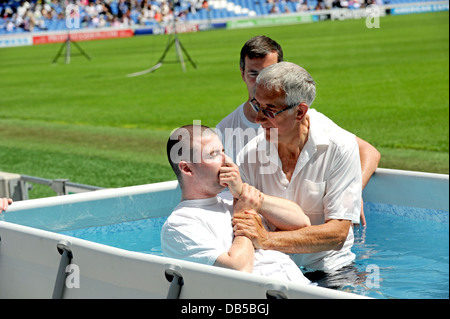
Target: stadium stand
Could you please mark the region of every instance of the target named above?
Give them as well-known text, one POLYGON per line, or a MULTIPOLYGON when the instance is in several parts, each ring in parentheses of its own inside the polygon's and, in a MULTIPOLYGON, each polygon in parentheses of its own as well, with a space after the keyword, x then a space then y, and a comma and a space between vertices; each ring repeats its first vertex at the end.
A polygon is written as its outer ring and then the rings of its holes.
POLYGON ((174 18, 181 22, 187 21, 212 20, 228 19, 238 17, 248 17, 275 14, 282 14, 302 11, 340 8, 359 9, 373 3, 382 4, 412 3, 418 1, 422 2, 431 0, 169 0, 147 0, 0 0, 0 35, 13 33, 66 30, 66 19, 65 8, 68 3, 75 4, 79 12, 79 28, 128 27, 151 26, 156 24, 166 25, 172 22, 174 18), (172 11, 171 5, 175 1, 172 11))

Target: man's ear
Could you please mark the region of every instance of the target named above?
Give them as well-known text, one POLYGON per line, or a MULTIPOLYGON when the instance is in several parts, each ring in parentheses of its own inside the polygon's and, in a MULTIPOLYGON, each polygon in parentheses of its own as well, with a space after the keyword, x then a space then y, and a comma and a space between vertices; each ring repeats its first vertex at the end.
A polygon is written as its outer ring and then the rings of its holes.
POLYGON ((244 75, 244 70, 240 67, 241 76, 243 81, 245 82, 244 75))
POLYGON ((185 161, 180 161, 178 165, 179 168, 181 173, 189 175, 193 175, 193 173, 191 169, 190 163, 189 163, 185 161))
POLYGON ((301 103, 300 103, 297 109, 297 118, 300 122, 303 119, 307 112, 309 108, 307 104, 303 102, 301 103))

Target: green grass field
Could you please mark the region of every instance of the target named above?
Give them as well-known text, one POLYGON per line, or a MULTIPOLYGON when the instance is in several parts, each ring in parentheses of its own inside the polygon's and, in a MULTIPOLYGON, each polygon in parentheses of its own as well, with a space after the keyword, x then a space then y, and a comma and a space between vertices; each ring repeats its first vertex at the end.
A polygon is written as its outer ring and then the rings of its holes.
MULTIPOLYGON (((132 78, 125 75, 149 68, 158 61, 166 45, 167 35, 133 37, 124 39, 78 42, 92 58, 92 62, 79 55, 73 55, 69 65, 64 64, 63 56, 55 66, 51 62, 62 44, 54 44, 0 49, 0 171, 4 171, 49 178, 67 178, 74 182, 107 187, 120 187, 175 179, 165 158, 165 143, 172 128, 199 120, 205 125, 213 126, 246 99, 246 90, 238 68, 239 52, 245 41, 254 35, 263 34, 275 38, 283 47, 286 60, 302 65, 312 74, 317 84, 317 97, 313 107, 324 113, 341 126, 373 144, 382 154, 380 167, 443 173, 449 172, 449 16, 448 12, 382 17, 379 29, 366 29, 365 20, 327 21, 309 24, 233 30, 219 30, 179 35, 180 39, 198 66, 196 70, 187 62, 187 72, 183 73, 179 63, 167 63, 154 73, 132 78)), ((54 195, 52 191, 37 188, 29 194, 35 197, 54 195)), ((173 47, 166 58, 170 61, 176 60, 173 47)), ((72 52, 77 53, 76 47, 72 45, 72 52)))

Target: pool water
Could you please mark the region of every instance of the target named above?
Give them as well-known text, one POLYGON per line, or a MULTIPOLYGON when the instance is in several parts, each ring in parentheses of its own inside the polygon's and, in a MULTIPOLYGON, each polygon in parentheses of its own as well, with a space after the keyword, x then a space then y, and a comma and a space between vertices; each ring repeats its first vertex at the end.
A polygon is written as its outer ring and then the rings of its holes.
POLYGON ((423 219, 422 218, 402 216, 370 211, 366 216, 367 227, 355 227, 355 242, 352 250, 357 255, 355 262, 359 270, 372 274, 379 274, 378 282, 379 288, 373 287, 373 280, 365 280, 360 284, 347 290, 377 298, 439 299, 449 299, 449 232, 448 213, 444 212, 445 217, 440 216, 423 219))
POLYGON ((146 253, 156 255, 163 256, 161 247, 160 234, 161 229, 167 217, 162 217, 158 218, 144 219, 135 221, 125 222, 117 224, 93 227, 60 232, 62 234, 90 241, 115 247, 127 250, 146 253))
MULTIPOLYGON (((341 290, 376 298, 435 299, 449 299, 449 231, 448 212, 408 211, 401 213, 393 212, 389 210, 381 212, 379 207, 370 207, 370 203, 365 205, 367 227, 354 227, 355 239, 353 250, 356 256, 355 264, 359 272, 354 283, 341 290)), ((147 219, 111 225, 62 232, 67 235, 128 250, 158 255, 162 255, 160 239, 160 231, 166 217, 147 219)))

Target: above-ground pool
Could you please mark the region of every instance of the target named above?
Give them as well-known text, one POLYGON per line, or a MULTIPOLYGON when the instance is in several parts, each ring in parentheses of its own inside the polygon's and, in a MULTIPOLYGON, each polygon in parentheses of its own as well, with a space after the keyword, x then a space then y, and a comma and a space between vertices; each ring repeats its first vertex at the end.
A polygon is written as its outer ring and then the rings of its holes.
POLYGON ((378 169, 363 192, 367 227, 354 226, 355 240, 353 252, 357 255, 351 272, 346 272, 347 285, 337 290, 283 281, 242 272, 164 257, 161 251, 160 230, 167 217, 179 202, 181 193, 176 181, 97 191, 14 203, 6 213, 0 215, 0 298, 49 298, 53 296, 60 298, 161 298, 174 297, 184 299, 207 298, 229 299, 254 298, 366 298, 449 299, 449 180, 447 175, 382 169, 378 169))
MULTIPOLYGON (((442 211, 419 209, 412 209, 395 207, 395 212, 387 205, 377 205, 370 203, 365 203, 367 227, 358 226, 354 227, 355 235, 355 243, 352 251, 356 254, 355 266, 360 270, 355 278, 348 278, 355 283, 341 289, 373 298, 394 298, 449 299, 449 231, 448 214, 442 211)), ((65 231, 63 234, 128 250, 158 255, 162 256, 160 237, 160 230, 167 217, 160 217, 110 225, 65 231)))

